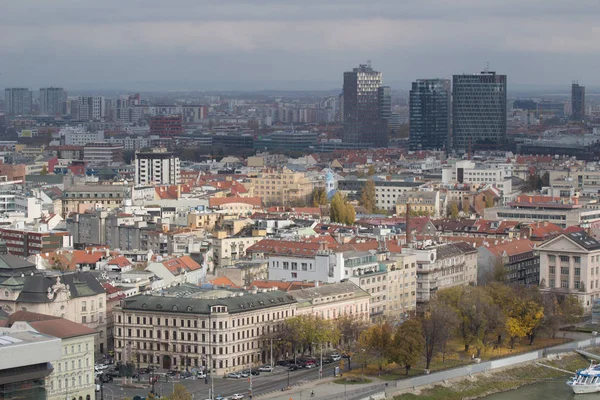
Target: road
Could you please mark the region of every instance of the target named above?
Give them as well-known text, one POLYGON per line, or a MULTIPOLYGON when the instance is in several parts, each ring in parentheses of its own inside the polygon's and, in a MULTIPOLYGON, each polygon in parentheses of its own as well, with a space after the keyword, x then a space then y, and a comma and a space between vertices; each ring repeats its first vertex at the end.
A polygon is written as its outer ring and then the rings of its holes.
MULTIPOLYGON (((288 385, 288 373, 287 368, 276 366, 272 373, 264 372, 252 377, 252 387, 254 396, 280 390, 288 385)), ((209 399, 210 378, 206 384, 204 379, 196 380, 185 379, 173 382, 170 378, 167 384, 162 377, 161 382, 155 384, 155 393, 164 395, 172 392, 174 384, 181 383, 192 394, 195 400, 209 399)), ((220 377, 214 377, 215 394, 227 397, 237 392, 248 398, 249 386, 248 378, 236 379, 228 379, 220 377)), ((104 400, 113 400, 114 393, 114 400, 127 398, 131 398, 136 395, 145 396, 149 393, 150 388, 120 388, 120 378, 116 378, 115 382, 104 385, 104 400)), ((319 378, 319 367, 309 369, 305 369, 289 372, 289 381, 292 386, 301 382, 314 380, 319 378)), ((335 366, 339 366, 339 362, 324 365, 323 377, 333 376, 335 366)), ((148 375, 142 375, 142 380, 148 380, 148 375)), ((100 399, 99 392, 96 399, 100 399)))

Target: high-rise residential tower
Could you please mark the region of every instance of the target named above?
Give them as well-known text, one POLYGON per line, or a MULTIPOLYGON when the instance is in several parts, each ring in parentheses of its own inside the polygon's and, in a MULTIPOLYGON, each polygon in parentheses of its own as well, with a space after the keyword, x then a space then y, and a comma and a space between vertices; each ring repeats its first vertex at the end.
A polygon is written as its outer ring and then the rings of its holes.
POLYGON ((489 147, 504 143, 506 137, 507 117, 507 99, 506 95, 507 81, 506 75, 498 75, 494 72, 486 70, 478 74, 453 75, 453 92, 452 115, 453 127, 452 141, 454 149, 468 151, 471 146, 485 146, 489 147))
POLYGON ((98 96, 92 97, 78 97, 77 105, 78 107, 78 119, 86 121, 96 120, 97 121, 102 119, 105 117, 106 111, 105 101, 104 97, 98 96))
POLYGON ((572 84, 571 95, 571 108, 572 110, 571 115, 571 119, 575 121, 583 121, 585 118, 585 86, 580 86, 577 81, 572 84))
POLYGON ((168 152, 163 149, 155 149, 154 151, 148 152, 139 152, 135 154, 135 185, 146 185, 151 183, 165 185, 175 185, 180 184, 180 161, 176 154, 172 152, 168 152))
POLYGON ((29 89, 25 88, 5 88, 5 113, 11 115, 30 115, 32 112, 32 93, 29 89))
POLYGON ((40 113, 44 115, 49 115, 53 116, 62 115, 65 108, 64 105, 67 99, 67 94, 63 88, 58 88, 50 87, 48 88, 40 88, 40 113))
POLYGON ((451 84, 449 79, 420 79, 413 82, 409 97, 409 113, 410 129, 409 144, 411 150, 428 149, 439 149, 451 147, 451 84))
POLYGON ((343 101, 344 142, 355 143, 363 143, 378 147, 386 147, 388 142, 387 124, 385 119, 381 117, 379 89, 382 85, 382 73, 372 69, 370 65, 362 64, 350 72, 344 72, 343 101))

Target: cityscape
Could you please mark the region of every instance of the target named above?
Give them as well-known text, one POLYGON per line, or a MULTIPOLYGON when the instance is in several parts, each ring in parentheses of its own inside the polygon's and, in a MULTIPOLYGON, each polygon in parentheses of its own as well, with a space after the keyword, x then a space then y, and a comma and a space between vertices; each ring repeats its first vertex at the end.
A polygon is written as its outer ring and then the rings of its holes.
MULTIPOLYGON (((575 394, 600 392, 600 270, 600 86, 584 68, 541 67, 537 76, 528 64, 537 53, 527 49, 564 8, 553 1, 533 21, 539 30, 515 47, 514 39, 524 28, 505 33, 507 20, 523 21, 504 6, 449 5, 364 5, 276 4, 270 0, 253 8, 244 3, 183 7, 179 0, 169 7, 151 1, 135 18, 116 5, 40 4, 38 12, 57 16, 57 26, 40 22, 35 14, 21 26, 10 21, 26 12, 14 4, 0 20, 40 42, 47 26, 47 51, 55 51, 44 72, 27 61, 39 44, 16 34, 14 45, 0 44, 8 62, 0 68, 0 254, 0 399, 102 400, 107 399, 231 400, 246 399, 461 399, 574 398, 575 394), (466 10, 490 23, 479 40, 468 29, 447 23, 461 21, 466 10), (505 47, 477 54, 481 42, 497 34, 499 20, 505 47), (425 37, 416 37, 418 22, 439 22, 425 37), (390 33, 414 42, 414 46, 381 42, 390 33), (93 29, 84 45, 75 26, 93 29), (414 32, 391 26, 389 21, 404 21, 414 32), (453 32, 470 50, 447 41, 453 32), (326 25, 326 36, 313 36, 326 25)), ((560 25, 540 60, 577 40, 560 25)), ((578 49, 587 61, 593 48, 578 49)), ((577 5, 569 16, 584 12, 577 5)), ((525 1, 524 12, 536 9, 525 1)))

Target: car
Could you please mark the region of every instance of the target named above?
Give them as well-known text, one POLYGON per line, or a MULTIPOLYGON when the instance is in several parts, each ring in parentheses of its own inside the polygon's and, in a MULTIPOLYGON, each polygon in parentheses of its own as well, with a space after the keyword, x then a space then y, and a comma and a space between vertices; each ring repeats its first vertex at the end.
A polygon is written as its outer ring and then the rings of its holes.
POLYGON ((238 374, 243 378, 246 378, 250 376, 249 371, 242 371, 238 374))
POLYGON ((316 366, 316 364, 312 363, 307 363, 304 368, 309 369, 315 368, 316 366))
POLYGON ((334 362, 332 361, 335 361, 330 358, 324 358, 323 361, 324 364, 328 364, 334 362))
POLYGON ((113 381, 113 377, 111 375, 105 374, 101 374, 99 377, 100 381, 103 383, 108 383, 113 381))
POLYGON ((98 364, 94 366, 95 371, 102 371, 108 368, 108 366, 102 364, 98 364))
POLYGON ((207 377, 206 373, 202 372, 198 372, 197 374, 197 378, 199 379, 203 379, 207 377))
POLYGON ((180 373, 180 377, 183 379, 188 379, 192 377, 193 375, 192 373, 188 371, 185 371, 180 373))
POLYGON ((277 364, 280 366, 286 367, 290 365, 290 362, 287 360, 281 360, 280 362, 279 360, 277 364))
POLYGON ((336 353, 334 353, 330 355, 330 359, 334 361, 338 361, 342 358, 340 354, 336 353))
POLYGON ((260 375, 260 371, 257 369, 254 369, 250 370, 244 370, 243 369, 242 374, 257 376, 260 375))
POLYGON ((262 372, 271 372, 273 371, 273 367, 269 365, 264 365, 260 367, 259 368, 258 370, 262 372))
POLYGON ((227 378, 231 378, 238 379, 242 378, 242 375, 240 373, 234 372, 232 372, 227 374, 227 378))
POLYGON ((101 390, 101 385, 97 384, 96 385, 95 390, 96 392, 100 392, 101 390))
POLYGON ((299 365, 295 364, 291 364, 288 366, 288 370, 291 371, 295 371, 301 368, 299 365))
POLYGON ((234 400, 240 400, 244 398, 245 397, 241 394, 233 394, 233 395, 229 397, 229 399, 234 400))

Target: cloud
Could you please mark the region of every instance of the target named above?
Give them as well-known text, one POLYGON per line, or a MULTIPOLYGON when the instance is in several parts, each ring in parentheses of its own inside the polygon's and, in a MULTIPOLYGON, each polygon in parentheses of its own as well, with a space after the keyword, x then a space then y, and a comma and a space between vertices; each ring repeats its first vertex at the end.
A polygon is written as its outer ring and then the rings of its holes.
MULTIPOLYGON (((516 81, 537 80, 539 76, 527 77, 517 68, 513 58, 531 62, 572 55, 594 62, 600 61, 600 30, 594 26, 600 11, 600 2, 585 0, 566 2, 562 0, 374 0, 302 0, 125 0, 82 1, 74 0, 7 0, 0 14, 0 51, 5 54, 4 77, 0 76, 0 85, 15 82, 85 79, 85 74, 68 72, 84 67, 88 75, 103 77, 162 79, 161 73, 178 65, 190 75, 181 78, 196 78, 191 64, 205 77, 217 76, 221 79, 263 79, 301 76, 305 79, 324 80, 339 80, 342 71, 369 58, 389 69, 383 71, 386 79, 408 80, 430 74, 450 76, 459 67, 475 71, 491 59, 500 71, 514 76, 516 81), (123 64, 132 67, 123 71, 123 64)), ((542 66, 558 81, 571 72, 547 63, 542 66)), ((595 78, 595 73, 582 71, 587 76, 595 78)))

